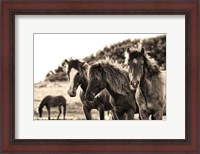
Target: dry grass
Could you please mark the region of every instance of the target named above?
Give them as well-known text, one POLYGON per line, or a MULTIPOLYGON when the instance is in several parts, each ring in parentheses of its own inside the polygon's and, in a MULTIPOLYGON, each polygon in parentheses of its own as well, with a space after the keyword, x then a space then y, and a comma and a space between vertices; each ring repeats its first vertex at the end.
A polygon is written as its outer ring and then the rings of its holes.
MULTIPOLYGON (((43 117, 41 118, 39 118, 38 113, 38 107, 43 98, 48 95, 52 95, 54 96, 58 95, 62 95, 66 98, 67 102, 67 106, 66 119, 69 120, 85 120, 85 116, 82 109, 82 104, 80 100, 79 95, 80 89, 78 89, 76 97, 70 97, 67 93, 69 87, 69 83, 65 81, 63 82, 42 82, 34 84, 34 120, 46 120, 47 118, 47 111, 45 107, 43 109, 43 117)), ((56 119, 58 114, 58 109, 57 107, 55 108, 51 108, 51 119, 56 119)), ((95 119, 99 119, 99 116, 97 111, 96 110, 92 110, 92 118, 95 119)), ((63 115, 61 113, 60 119, 63 119, 63 115)))
MULTIPOLYGON (((62 95, 66 98, 67 102, 67 109, 65 118, 68 120, 86 120, 85 116, 82 109, 82 104, 79 97, 80 87, 79 88, 77 92, 77 96, 75 97, 70 97, 67 93, 67 92, 69 88, 69 82, 65 81, 61 82, 49 82, 43 81, 45 82, 35 83, 34 86, 34 120, 47 120, 47 111, 45 107, 43 109, 43 117, 41 118, 39 118, 38 109, 40 103, 45 96, 50 95, 56 96, 57 95, 62 95)), ((58 113, 58 109, 57 107, 55 108, 51 108, 51 119, 53 120, 57 118, 58 113)), ((99 115, 97 111, 98 110, 92 110, 92 119, 97 120, 99 120, 99 115)), ((105 118, 106 120, 110 120, 111 119, 110 115, 107 114, 107 112, 105 112, 105 118)), ((61 114, 59 119, 63 119, 63 114, 61 114)), ((138 119, 138 114, 137 115, 136 113, 135 118, 138 119)), ((166 119, 166 117, 162 118, 165 119, 166 119)))

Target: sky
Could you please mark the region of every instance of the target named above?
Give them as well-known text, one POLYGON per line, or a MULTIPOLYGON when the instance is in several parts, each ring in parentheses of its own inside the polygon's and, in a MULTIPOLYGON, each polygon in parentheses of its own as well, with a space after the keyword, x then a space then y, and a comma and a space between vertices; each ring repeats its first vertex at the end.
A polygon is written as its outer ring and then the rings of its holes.
POLYGON ((67 59, 71 57, 81 59, 92 54, 93 54, 107 46, 108 47, 113 44, 129 39, 133 40, 138 38, 142 39, 157 36, 162 34, 93 34, 68 34, 41 34, 38 33, 34 34, 34 83, 36 83, 44 80, 46 75, 48 71, 56 69, 61 64, 64 59, 67 59))

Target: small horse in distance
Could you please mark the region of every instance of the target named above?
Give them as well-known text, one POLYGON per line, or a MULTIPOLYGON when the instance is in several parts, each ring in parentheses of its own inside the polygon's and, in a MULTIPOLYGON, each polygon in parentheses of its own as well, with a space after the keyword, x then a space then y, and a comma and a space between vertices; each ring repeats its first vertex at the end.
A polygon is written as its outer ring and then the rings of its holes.
POLYGON ((49 95, 45 97, 41 102, 39 106, 39 110, 38 108, 39 113, 39 117, 42 117, 43 109, 44 106, 46 106, 48 113, 48 120, 50 120, 50 108, 53 107, 58 107, 59 111, 59 113, 57 119, 58 120, 62 111, 61 110, 62 105, 63 107, 63 119, 65 119, 66 111, 66 99, 62 96, 53 96, 49 95))
POLYGON ((96 63, 92 65, 91 66, 89 70, 89 84, 86 91, 86 99, 90 100, 90 101, 94 100, 94 97, 101 91, 106 88, 107 89, 114 100, 112 105, 114 109, 113 109, 115 114, 116 112, 117 119, 122 120, 126 119, 130 120, 134 120, 134 115, 136 111, 137 107, 134 96, 135 92, 131 89, 130 82, 128 74, 128 71, 120 65, 110 61, 112 60, 106 59, 108 60, 103 60, 96 63))
POLYGON ((108 111, 113 109, 111 104, 109 102, 113 100, 110 95, 106 90, 103 90, 93 101, 89 101, 85 98, 85 94, 88 84, 88 76, 87 74, 89 65, 84 62, 82 62, 76 59, 77 60, 72 60, 68 62, 68 64, 72 64, 67 68, 73 69, 71 68, 74 68, 73 73, 70 73, 71 70, 69 71, 70 75, 70 86, 68 92, 69 96, 71 97, 75 97, 76 95, 77 88, 80 86, 82 90, 80 94, 80 98, 83 105, 83 110, 85 114, 87 120, 91 120, 92 119, 91 112, 92 109, 97 109, 99 112, 100 120, 104 120, 104 111, 108 111))
POLYGON ((131 81, 132 86, 136 89, 136 93, 135 95, 136 101, 139 107, 139 111, 141 119, 144 120, 148 120, 151 114, 151 119, 154 120, 162 120, 163 114, 166 114, 166 82, 166 76, 165 71, 161 71, 155 61, 149 57, 143 47, 140 51, 136 49, 131 49, 130 51, 129 47, 126 52, 128 57, 126 57, 129 69, 129 73, 131 81))

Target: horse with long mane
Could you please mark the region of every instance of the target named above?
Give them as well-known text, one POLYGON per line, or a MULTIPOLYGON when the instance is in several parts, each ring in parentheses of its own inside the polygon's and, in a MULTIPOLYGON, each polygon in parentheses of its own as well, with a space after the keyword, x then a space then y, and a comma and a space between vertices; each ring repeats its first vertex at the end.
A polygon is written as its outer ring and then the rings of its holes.
POLYGON ((127 62, 129 67, 129 73, 131 81, 132 86, 136 89, 136 93, 135 95, 136 101, 139 107, 139 111, 141 119, 146 120, 150 119, 149 118, 151 114, 151 120, 162 120, 163 115, 166 109, 166 75, 165 71, 161 71, 157 64, 154 60, 149 57, 143 47, 140 51, 136 49, 130 49, 128 48, 126 52, 128 53, 126 59, 127 62))
POLYGON ((130 86, 130 82, 128 74, 128 71, 120 65, 111 61, 111 60, 106 59, 108 60, 103 60, 96 63, 92 65, 91 66, 89 70, 89 84, 87 88, 86 94, 86 98, 91 101, 94 100, 95 96, 104 89, 107 89, 113 98, 114 100, 112 103, 115 112, 118 119, 122 120, 126 118, 125 117, 129 120, 134 119, 134 115, 136 111, 137 106, 136 105, 135 99, 134 97, 135 91, 132 90, 130 86))
POLYGON ((87 120, 91 120, 92 119, 91 112, 92 109, 96 109, 99 111, 100 119, 100 120, 104 120, 104 111, 107 111, 112 110, 112 105, 109 103, 113 100, 112 99, 109 93, 105 90, 102 91, 93 101, 89 101, 85 98, 85 94, 88 84, 88 74, 87 76, 88 69, 88 65, 84 62, 82 62, 78 60, 71 60, 67 63, 71 66, 67 67, 70 68, 70 71, 68 71, 70 75, 70 83, 71 81, 70 87, 68 91, 69 96, 71 97, 75 97, 76 95, 77 88, 80 86, 82 90, 80 94, 80 98, 83 105, 83 110, 85 114, 87 120), (74 68, 73 73, 70 73, 70 72, 72 68, 74 68))
POLYGON ((57 118, 58 120, 62 111, 61 108, 63 105, 63 119, 65 119, 66 111, 66 99, 62 96, 53 96, 49 95, 45 97, 41 102, 39 106, 38 112, 39 110, 39 116, 42 117, 43 109, 44 106, 46 106, 48 113, 48 120, 50 120, 50 108, 53 107, 58 107, 59 111, 59 113, 57 118))

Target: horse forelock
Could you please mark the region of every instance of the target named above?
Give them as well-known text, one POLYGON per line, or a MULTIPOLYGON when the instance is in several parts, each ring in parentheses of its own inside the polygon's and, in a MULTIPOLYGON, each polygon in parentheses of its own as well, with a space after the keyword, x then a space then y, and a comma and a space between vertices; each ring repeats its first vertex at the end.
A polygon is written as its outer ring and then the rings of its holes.
POLYGON ((120 68, 118 63, 112 63, 108 61, 102 61, 98 63, 93 65, 90 69, 90 78, 97 77, 95 78, 99 79, 99 74, 102 73, 104 78, 108 84, 109 84, 111 89, 115 92, 119 94, 126 95, 129 89, 129 81, 128 72, 121 66, 120 68))

